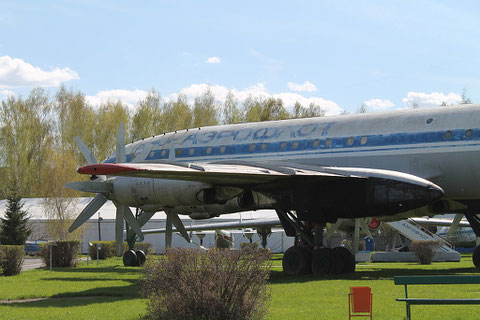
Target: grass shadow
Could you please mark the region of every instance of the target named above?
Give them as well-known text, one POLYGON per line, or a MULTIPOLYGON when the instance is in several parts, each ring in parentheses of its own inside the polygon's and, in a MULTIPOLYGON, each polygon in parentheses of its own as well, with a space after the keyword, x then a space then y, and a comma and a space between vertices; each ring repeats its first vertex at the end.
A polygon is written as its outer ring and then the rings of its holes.
POLYGON ((40 308, 61 307, 84 306, 106 302, 112 302, 122 300, 132 300, 141 298, 138 288, 138 283, 133 283, 128 286, 115 286, 99 288, 94 288, 78 292, 65 292, 54 295, 44 300, 21 302, 16 302, 10 303, 7 305, 17 308, 40 308))
POLYGON ((461 274, 467 274, 478 273, 477 269, 472 267, 470 268, 456 268, 434 269, 416 269, 394 268, 389 268, 376 270, 358 271, 350 274, 338 275, 330 275, 322 277, 316 277, 311 274, 299 276, 290 276, 286 274, 281 270, 271 270, 269 281, 270 284, 278 284, 301 283, 316 281, 341 280, 393 280, 393 276, 412 275, 438 275, 461 274))
MULTIPOLYGON (((106 273, 129 274, 138 274, 142 268, 138 267, 130 267, 116 266, 94 267, 95 266, 89 267, 82 266, 80 267, 52 267, 53 272, 81 273, 85 272, 100 273, 104 272, 106 273)), ((47 266, 42 268, 37 268, 40 270, 48 271, 50 270, 47 266)))
POLYGON ((87 306, 97 304, 107 303, 121 301, 125 301, 127 304, 129 300, 140 298, 139 297, 117 296, 80 296, 76 297, 59 297, 42 300, 27 302, 16 303, 12 303, 8 304, 8 306, 20 309, 43 308, 47 309, 50 308, 61 308, 76 307, 87 306))

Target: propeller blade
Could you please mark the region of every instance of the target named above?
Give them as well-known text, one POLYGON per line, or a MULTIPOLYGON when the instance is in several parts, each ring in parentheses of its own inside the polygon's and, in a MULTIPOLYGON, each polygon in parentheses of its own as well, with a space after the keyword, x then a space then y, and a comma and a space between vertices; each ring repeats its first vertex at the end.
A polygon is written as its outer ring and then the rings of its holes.
POLYGON ((123 216, 132 230, 134 231, 141 241, 145 240, 144 239, 144 236, 135 217, 132 212, 128 206, 122 205, 119 204, 114 202, 114 203, 118 209, 122 211, 123 216))
POLYGON ((450 238, 454 231, 458 228, 459 224, 461 221, 463 217, 463 214, 456 214, 453 221, 447 234, 447 239, 450 238))
POLYGON ((117 257, 122 255, 123 247, 123 237, 124 219, 123 210, 119 207, 118 206, 116 211, 115 230, 115 235, 116 251, 117 257))
POLYGON ((90 181, 82 181, 78 182, 70 182, 65 185, 66 187, 70 189, 84 192, 97 193, 108 193, 112 192, 112 184, 108 182, 90 181))
POLYGON ((156 212, 154 211, 142 211, 138 218, 137 217, 137 221, 140 227, 143 227, 152 217, 156 212))
POLYGON ((76 136, 75 139, 80 150, 82 154, 86 160, 88 164, 97 164, 98 162, 95 157, 91 151, 83 142, 80 138, 81 137, 76 136))
POLYGON ((69 229, 69 232, 73 232, 75 230, 88 220, 91 217, 106 203, 107 199, 103 194, 99 193, 95 197, 82 211, 72 224, 69 229))
POLYGON ((170 215, 170 220, 173 225, 174 225, 176 229, 182 236, 187 242, 190 242, 190 238, 181 220, 177 214, 173 212, 166 213, 169 215, 170 215))
POLYGON ((172 242, 172 234, 173 236, 172 229, 172 222, 171 215, 167 212, 169 211, 165 211, 167 215, 166 225, 165 242, 165 247, 167 248, 171 248, 172 242))
POLYGON ((120 123, 119 126, 116 148, 116 163, 125 163, 126 161, 125 139, 124 132, 124 128, 122 123, 120 123))

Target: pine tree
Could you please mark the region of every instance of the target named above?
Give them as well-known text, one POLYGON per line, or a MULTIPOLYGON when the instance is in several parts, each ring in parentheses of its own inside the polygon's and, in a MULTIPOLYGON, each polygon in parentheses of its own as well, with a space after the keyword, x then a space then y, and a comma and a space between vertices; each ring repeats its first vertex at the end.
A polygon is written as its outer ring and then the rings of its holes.
POLYGON ((21 201, 21 197, 19 194, 18 182, 14 179, 9 186, 9 194, 7 198, 7 208, 5 212, 5 218, 0 218, 0 244, 7 245, 23 245, 28 237, 32 232, 31 228, 28 225, 29 217, 27 211, 23 210, 22 209, 24 205, 21 201))

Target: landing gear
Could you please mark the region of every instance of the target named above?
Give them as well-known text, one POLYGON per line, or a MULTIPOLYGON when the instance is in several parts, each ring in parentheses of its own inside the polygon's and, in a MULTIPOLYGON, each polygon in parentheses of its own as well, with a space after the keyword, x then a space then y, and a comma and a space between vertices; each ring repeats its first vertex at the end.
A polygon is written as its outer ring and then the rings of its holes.
POLYGON ((127 250, 123 255, 123 260, 124 266, 137 266, 138 264, 138 259, 136 254, 135 251, 131 250, 127 250))
MULTIPOLYGON (((477 237, 477 238, 480 237, 480 218, 475 214, 464 214, 467 219, 470 225, 477 237)), ((472 258, 473 263, 477 269, 480 269, 480 245, 476 246, 473 253, 472 258)))
POLYGON ((342 259, 333 249, 327 248, 321 248, 314 251, 312 259, 312 272, 315 276, 334 275, 343 274, 344 263, 342 259))
MULTIPOLYGON (((127 222, 126 226, 127 230, 127 237, 126 239, 129 250, 123 254, 123 260, 124 266, 141 266, 145 263, 146 259, 146 255, 143 250, 139 250, 135 251, 134 249, 137 238, 137 236, 133 230, 129 227, 127 222)), ((135 217, 138 221, 140 215, 137 207, 137 211, 135 217)), ((148 216, 144 215, 143 218, 150 219, 151 215, 148 216)), ((143 225, 143 221, 139 222, 143 225)))
POLYGON ((342 274, 353 273, 355 270, 355 257, 347 248, 343 247, 337 247, 332 250, 340 257, 343 262, 342 274))
POLYGON ((354 255, 347 249, 343 247, 337 247, 333 249, 327 248, 321 248, 314 250, 305 246, 291 246, 284 254, 282 262, 283 269, 286 274, 295 276, 308 274, 312 273, 316 276, 337 275, 351 273, 355 271, 355 264, 354 255))
POLYGON ((296 236, 300 238, 295 241, 295 246, 290 247, 285 253, 283 258, 282 265, 285 273, 294 276, 313 273, 316 276, 337 275, 355 272, 355 257, 346 247, 337 247, 333 249, 323 247, 323 228, 325 224, 321 222, 309 223, 308 224, 301 221, 290 212, 282 210, 277 210, 280 219, 285 230, 289 236, 296 236))
POLYGON ((480 269, 480 246, 476 246, 473 252, 472 259, 473 263, 477 269, 480 269))
POLYGON ((290 275, 294 275, 294 276, 307 274, 311 273, 312 269, 312 253, 308 248, 304 247, 297 246, 293 246, 286 250, 282 260, 282 265, 284 272, 290 275))

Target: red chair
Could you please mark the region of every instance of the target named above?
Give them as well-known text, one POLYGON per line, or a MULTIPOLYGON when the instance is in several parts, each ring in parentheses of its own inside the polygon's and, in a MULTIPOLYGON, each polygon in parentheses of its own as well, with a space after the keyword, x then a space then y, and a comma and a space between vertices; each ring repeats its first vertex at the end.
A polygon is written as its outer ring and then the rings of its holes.
POLYGON ((373 296, 371 292, 371 287, 350 287, 350 293, 348 294, 349 304, 349 318, 361 316, 366 317, 370 317, 372 320, 372 304, 373 296))

